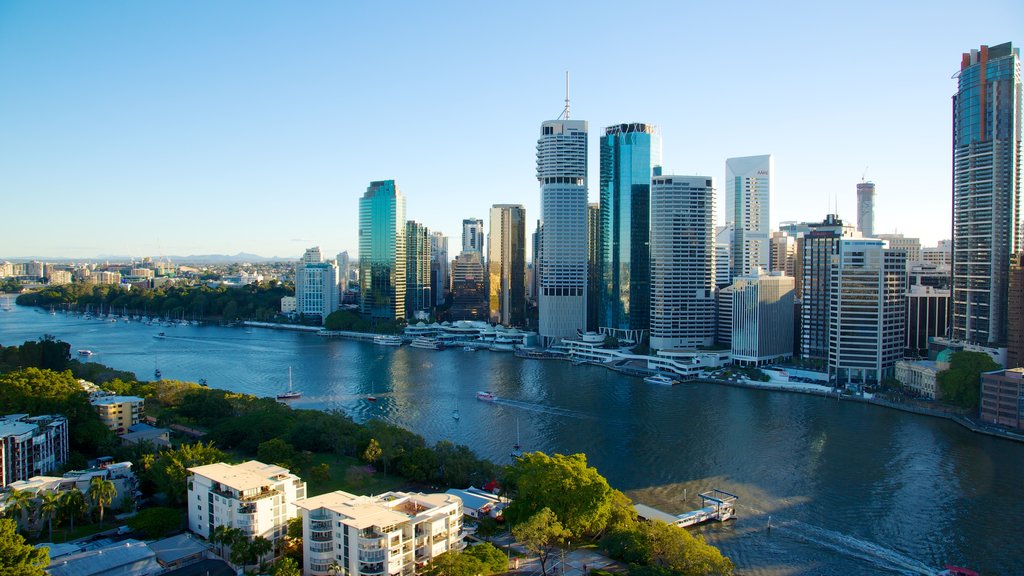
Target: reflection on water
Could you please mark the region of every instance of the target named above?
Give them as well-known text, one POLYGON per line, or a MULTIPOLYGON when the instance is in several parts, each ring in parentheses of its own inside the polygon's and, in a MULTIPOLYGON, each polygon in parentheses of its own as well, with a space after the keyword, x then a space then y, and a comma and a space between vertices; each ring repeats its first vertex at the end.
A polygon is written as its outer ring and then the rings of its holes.
POLYGON ((377 417, 413 430, 431 441, 450 439, 498 462, 507 462, 518 426, 522 449, 564 453, 582 452, 616 486, 635 499, 676 514, 698 506, 697 493, 715 486, 740 495, 737 521, 697 529, 733 559, 745 574, 928 574, 932 568, 953 562, 991 573, 1009 574, 1017 570, 1024 525, 1012 519, 1024 518, 1024 446, 971 433, 950 422, 838 400, 708 385, 654 386, 598 368, 554 361, 520 360, 509 354, 383 347, 367 343, 323 339, 311 333, 207 327, 163 327, 91 321, 17 308, 0 314, 0 343, 10 345, 48 333, 96 353, 92 359, 148 377, 158 365, 166 379, 207 380, 210 386, 270 397, 286 389, 290 365, 295 389, 304 392, 295 407, 342 410, 359 421, 377 417), (499 400, 487 403, 474 398, 477 390, 491 390, 499 400))

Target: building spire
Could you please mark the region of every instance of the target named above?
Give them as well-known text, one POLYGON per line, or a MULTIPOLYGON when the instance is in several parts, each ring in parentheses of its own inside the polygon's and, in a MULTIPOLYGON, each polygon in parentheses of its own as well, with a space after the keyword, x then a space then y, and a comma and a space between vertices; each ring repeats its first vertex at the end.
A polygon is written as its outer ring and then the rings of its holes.
POLYGON ((565 106, 563 114, 564 114, 564 119, 568 120, 570 116, 570 103, 569 90, 570 84, 569 71, 566 71, 566 91, 565 106))

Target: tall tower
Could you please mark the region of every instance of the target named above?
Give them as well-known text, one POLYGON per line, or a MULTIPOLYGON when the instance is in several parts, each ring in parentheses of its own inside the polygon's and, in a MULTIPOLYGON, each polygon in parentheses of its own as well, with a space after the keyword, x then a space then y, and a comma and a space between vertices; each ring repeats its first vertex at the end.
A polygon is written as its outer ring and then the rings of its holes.
POLYGON ((587 292, 587 318, 586 327, 587 331, 597 332, 598 326, 598 317, 601 288, 600 277, 600 203, 589 203, 587 224, 588 228, 588 269, 587 292))
POLYGON ((958 91, 953 97, 953 207, 952 241, 953 273, 953 338, 982 346, 1003 347, 1007 341, 1007 309, 1010 256, 1021 247, 1021 171, 1022 91, 1019 49, 1005 43, 992 47, 984 46, 963 55, 958 75, 958 91))
POLYGON ((834 256, 842 239, 853 237, 855 233, 853 226, 846 224, 835 215, 829 214, 822 223, 808 223, 806 232, 798 240, 798 263, 801 272, 796 279, 797 297, 801 298, 800 341, 800 351, 802 359, 824 361, 828 358, 830 348, 829 335, 830 308, 832 289, 832 279, 831 270, 834 256))
POLYGON ((339 287, 338 268, 334 262, 324 261, 319 247, 314 247, 306 250, 302 258, 296 266, 295 273, 296 301, 296 312, 303 316, 319 317, 322 323, 326 317, 339 308, 339 287))
POLYGON ((473 218, 463 219, 462 228, 462 252, 476 252, 483 256, 484 252, 484 223, 482 219, 473 218))
POLYGON ((875 186, 873 182, 865 181, 857 184, 856 188, 857 192, 857 228, 865 238, 874 238, 874 208, 875 186))
POLYGON ((587 121, 562 119, 542 122, 537 146, 537 177, 540 185, 541 209, 539 229, 538 332, 545 346, 556 343, 559 339, 573 337, 587 326, 587 283, 588 261, 587 220, 587 121))
POLYGON ((524 206, 516 204, 497 204, 490 209, 490 231, 487 241, 487 259, 490 321, 508 326, 524 326, 526 318, 526 293, 525 214, 524 206))
POLYGON ((444 303, 445 297, 450 290, 450 261, 448 257, 448 238, 441 232, 434 231, 431 235, 431 286, 436 305, 440 305, 444 303))
POLYGON ((715 340, 715 194, 712 177, 663 175, 652 178, 650 207, 651 221, 650 244, 651 305, 650 312, 650 347, 654 349, 687 348, 713 345, 715 340))
POLYGON ((726 162, 726 226, 732 226, 734 230, 731 265, 733 277, 756 275, 759 269, 768 270, 770 266, 769 248, 770 228, 770 199, 774 184, 774 160, 772 154, 755 156, 730 158, 726 162))
POLYGON ((650 300, 650 186, 655 167, 661 166, 661 139, 655 126, 642 123, 627 123, 606 128, 600 144, 600 192, 602 293, 599 311, 599 327, 635 331, 628 338, 638 342, 644 331, 649 330, 650 300))
POLYGON ((360 310, 361 314, 381 319, 396 320, 405 318, 406 266, 405 212, 406 206, 405 200, 394 180, 372 181, 359 202, 359 258, 360 310))
POLYGON ((406 315, 411 318, 418 312, 428 314, 434 307, 431 285, 431 238, 429 229, 422 224, 409 219, 406 223, 406 315))

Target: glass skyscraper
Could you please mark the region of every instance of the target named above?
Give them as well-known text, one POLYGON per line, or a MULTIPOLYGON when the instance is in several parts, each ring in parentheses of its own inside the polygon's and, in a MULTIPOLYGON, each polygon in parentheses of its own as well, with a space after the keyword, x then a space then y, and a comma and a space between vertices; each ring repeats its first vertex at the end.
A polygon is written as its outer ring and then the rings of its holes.
POLYGON ((525 210, 522 205, 504 204, 497 204, 490 209, 490 231, 487 241, 487 258, 490 322, 511 326, 524 326, 526 319, 526 264, 525 241, 525 210))
MULTIPOLYGON (((661 165, 661 139, 655 127, 645 123, 630 123, 606 127, 600 146, 600 227, 602 292, 598 315, 599 327, 635 331, 646 331, 649 327, 650 299, 650 197, 651 179, 655 168, 661 165)), ((630 339, 638 342, 643 334, 638 332, 631 335, 630 339)))
POLYGON ((428 314, 434 309, 431 284, 431 237, 429 229, 422 224, 409 219, 406 223, 406 314, 412 319, 417 312, 428 314))
POLYGON ((374 318, 396 320, 405 318, 406 270, 406 200, 393 180, 372 181, 359 202, 359 226, 360 310, 363 315, 374 318))
POLYGON ((1010 256, 1021 248, 1021 169, 1022 91, 1019 50, 1006 43, 963 54, 958 78, 958 90, 953 99, 953 214, 952 237, 953 283, 953 339, 983 346, 1004 347, 1007 341, 1007 309, 1010 256))

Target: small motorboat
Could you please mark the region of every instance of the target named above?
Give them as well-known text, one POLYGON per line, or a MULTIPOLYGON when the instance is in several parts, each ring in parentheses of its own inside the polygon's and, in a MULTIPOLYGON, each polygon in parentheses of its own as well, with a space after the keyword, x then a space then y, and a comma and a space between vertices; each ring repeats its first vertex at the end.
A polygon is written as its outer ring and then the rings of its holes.
POLYGON ((498 398, 495 395, 488 391, 479 391, 476 393, 476 397, 478 400, 492 402, 498 398))
POLYGON ((80 349, 76 351, 78 355, 84 357, 88 357, 93 356, 94 352, 88 349, 80 349))

